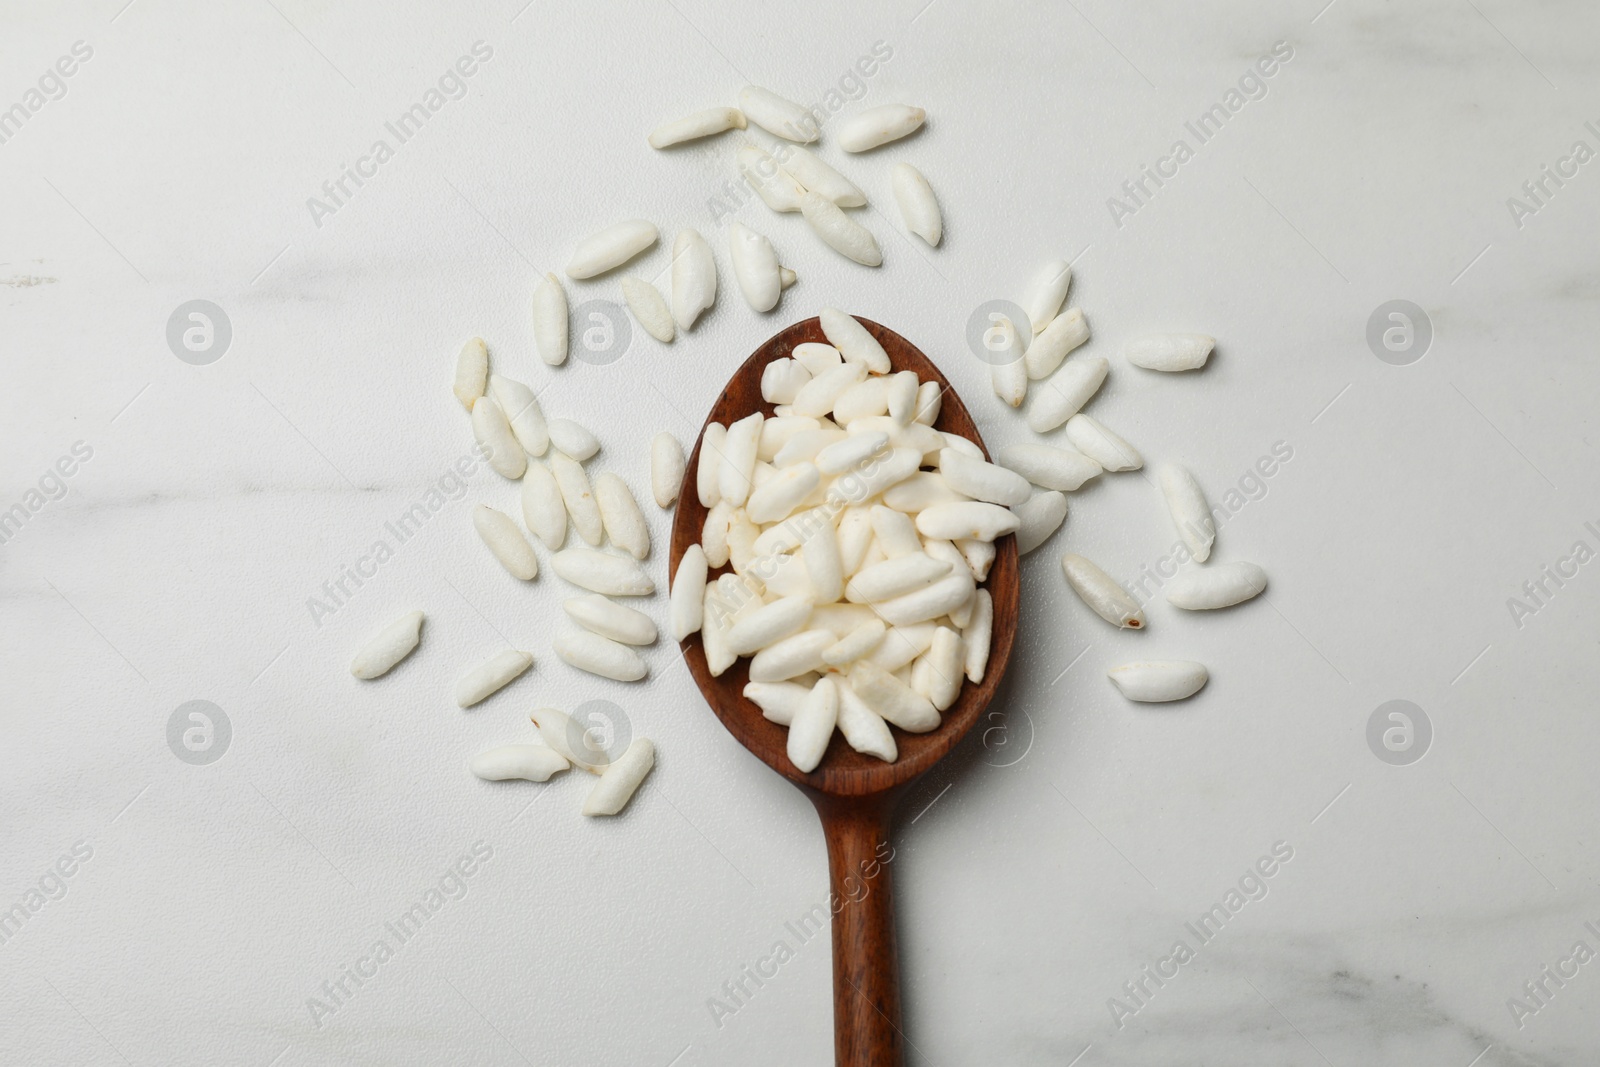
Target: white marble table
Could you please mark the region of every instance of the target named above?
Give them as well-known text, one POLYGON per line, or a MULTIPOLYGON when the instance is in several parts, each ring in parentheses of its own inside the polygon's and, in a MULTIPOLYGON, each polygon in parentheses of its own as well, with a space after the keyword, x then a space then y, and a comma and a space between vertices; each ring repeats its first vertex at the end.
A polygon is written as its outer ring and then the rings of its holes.
MULTIPOLYGON (((471 439, 447 385, 454 346, 481 332, 502 367, 543 387, 546 407, 598 430, 605 464, 644 492, 648 437, 665 426, 688 439, 729 370, 774 329, 832 303, 890 324, 927 349, 970 402, 991 445, 1027 439, 962 340, 974 307, 1017 292, 1044 257, 1076 258, 1074 293, 1106 356, 1148 329, 1200 329, 1221 339, 1205 373, 1167 378, 1117 365, 1092 410, 1154 458, 1182 459, 1230 510, 1216 558, 1260 561, 1273 581, 1263 601, 1209 617, 1181 616, 1156 597, 1149 633, 1112 633, 1067 593, 1056 560, 1069 545, 1125 576, 1158 563, 1174 540, 1155 490, 1139 475, 1114 476, 1075 496, 1066 529, 1025 563, 1024 625, 998 721, 908 798, 895 862, 912 1063, 1563 1066, 1600 1059, 1600 963, 1571 960, 1575 941, 1600 951, 1595 633, 1600 619, 1596 218, 1600 141, 1593 5, 1477 0, 1184 4, 816 4, 770 12, 700 0, 610 5, 99 1, 12 7, 1 16, 0 132, 0 322, 5 372, 0 508, 23 507, 0 550, 1 908, 23 907, 0 931, 0 1061, 39 1064, 822 1064, 831 1057, 829 948, 786 927, 825 898, 823 843, 809 805, 724 733, 665 644, 642 685, 609 684, 564 667, 549 651, 564 588, 552 574, 521 588, 485 556, 467 520, 475 500, 514 507, 514 489, 481 471, 402 544, 385 526, 444 477, 471 439), (728 217, 766 231, 802 279, 770 317, 752 314, 729 284, 702 326, 669 349, 638 335, 620 361, 548 370, 533 356, 526 312, 532 280, 598 225, 634 215, 701 229, 721 252, 728 217), (872 197, 885 267, 858 269, 817 244, 799 219, 730 199, 732 141, 652 153, 643 136, 660 118, 732 99, 747 80, 829 107, 911 100, 929 108, 929 127, 905 145, 844 163, 872 197), (463 769, 480 747, 523 736, 529 707, 609 700, 661 746, 660 766, 623 819, 582 820, 578 781, 491 787, 463 769), (1203 659, 1214 676, 1199 698, 1165 710, 1122 702, 1103 672, 1141 655, 1203 659), (419 654, 380 684, 354 683, 346 666, 368 632, 413 606, 430 617, 419 654), (922 167, 947 208, 946 244, 929 253, 901 233, 887 176, 898 158, 922 167), (449 700, 455 673, 508 642, 536 652, 534 672, 470 713, 449 700), (222 308, 232 337, 220 360, 193 366, 168 348, 168 317, 196 298, 222 308), (232 728, 221 759, 189 765, 167 743, 176 708, 212 701, 232 728), (1385 363, 1367 345, 1368 317, 1392 299, 1421 307, 1432 342, 1385 363), (1368 720, 1389 700, 1413 701, 1432 729, 1390 764, 1368 745, 1368 720), (492 53, 404 144, 386 129, 478 43, 492 53), (383 539, 394 554, 332 613, 314 621, 306 601, 383 539), (394 151, 327 211, 307 206, 383 138, 394 151), (735 1000, 726 989, 782 942, 786 962, 735 1000), (388 926, 436 887, 439 907, 403 942, 388 926), (1202 140, 1189 126, 1220 103, 1228 118, 1202 140), (858 84, 847 75, 877 44, 888 55, 858 84), (1215 934, 1190 928, 1221 902, 1215 934)), ((572 290, 575 299, 617 299, 605 279, 572 290)), ((659 575, 668 519, 651 508, 659 575)))

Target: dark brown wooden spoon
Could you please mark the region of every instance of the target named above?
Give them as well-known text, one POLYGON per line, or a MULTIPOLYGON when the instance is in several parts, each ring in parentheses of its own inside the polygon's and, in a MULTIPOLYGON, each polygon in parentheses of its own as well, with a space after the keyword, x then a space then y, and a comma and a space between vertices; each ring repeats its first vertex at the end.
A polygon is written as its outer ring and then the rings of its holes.
MULTIPOLYGON (((903 1061, 897 955, 892 903, 890 825, 894 808, 910 784, 957 744, 986 709, 1008 665, 1018 612, 1019 586, 1015 538, 1009 535, 997 542, 997 554, 985 584, 994 601, 993 642, 983 683, 964 682, 956 703, 944 713, 941 727, 917 736, 893 729, 900 757, 892 764, 853 751, 836 732, 818 769, 802 774, 786 757, 787 729, 764 718, 759 708, 742 695, 748 679, 748 660, 741 659, 719 677, 711 677, 698 633, 682 643, 691 674, 722 724, 757 757, 801 788, 818 809, 828 848, 831 889, 836 1064, 840 1067, 899 1067, 903 1061)), ((796 344, 826 340, 817 317, 787 327, 763 344, 736 372, 706 418, 726 425, 759 409, 769 417, 774 411, 761 397, 761 374, 768 363, 790 355, 796 344)), ((905 338, 872 321, 857 319, 885 348, 895 370, 915 370, 920 380, 940 382, 943 403, 935 426, 984 446, 967 410, 936 366, 905 338)), ((697 439, 677 504, 669 560, 671 575, 688 546, 700 540, 706 515, 695 490, 700 443, 697 439)))

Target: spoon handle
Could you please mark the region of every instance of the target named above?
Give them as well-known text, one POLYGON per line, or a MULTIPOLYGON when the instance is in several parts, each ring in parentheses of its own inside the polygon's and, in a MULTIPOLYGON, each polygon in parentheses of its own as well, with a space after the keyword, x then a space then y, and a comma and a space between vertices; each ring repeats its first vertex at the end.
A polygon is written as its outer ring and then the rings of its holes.
POLYGON ((822 821, 828 852, 834 914, 832 922, 836 1067, 903 1067, 898 965, 892 897, 892 863, 894 852, 889 833, 892 805, 884 795, 840 799, 821 795, 813 797, 822 821))

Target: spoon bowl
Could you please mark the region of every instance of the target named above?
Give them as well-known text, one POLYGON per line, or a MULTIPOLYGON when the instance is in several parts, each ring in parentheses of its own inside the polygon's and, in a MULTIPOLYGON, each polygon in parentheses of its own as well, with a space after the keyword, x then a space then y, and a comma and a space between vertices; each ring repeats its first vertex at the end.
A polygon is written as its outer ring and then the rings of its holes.
MULTIPOLYGON (((722 724, 753 754, 806 792, 821 816, 829 849, 835 986, 836 1063, 841 1067, 887 1067, 903 1063, 890 873, 893 856, 889 820, 906 787, 948 753, 968 732, 988 706, 1009 662, 1018 612, 1019 586, 1015 536, 996 541, 996 556, 984 584, 995 605, 989 662, 982 683, 966 681, 936 730, 916 736, 892 727, 899 755, 893 764, 853 751, 837 730, 816 770, 802 773, 786 757, 787 728, 766 719, 758 706, 744 697, 749 660, 741 658, 717 678, 711 675, 698 633, 681 643, 691 675, 722 724)), ((727 425, 758 410, 771 417, 774 408, 760 395, 763 369, 804 342, 827 342, 818 318, 810 318, 785 328, 759 347, 734 374, 705 421, 727 425)), ((934 428, 967 438, 988 454, 967 410, 937 367, 909 341, 877 323, 857 318, 886 350, 894 371, 913 370, 921 381, 939 382, 942 406, 934 428)), ((696 480, 703 430, 691 453, 676 508, 668 562, 673 577, 686 548, 700 541, 707 511, 698 499, 696 480)))

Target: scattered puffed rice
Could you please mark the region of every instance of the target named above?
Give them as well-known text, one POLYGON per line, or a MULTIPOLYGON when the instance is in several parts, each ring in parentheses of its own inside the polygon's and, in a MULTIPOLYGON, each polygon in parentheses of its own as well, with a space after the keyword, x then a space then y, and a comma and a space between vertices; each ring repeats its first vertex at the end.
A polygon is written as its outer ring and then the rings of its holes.
POLYGON ((1124 664, 1109 671, 1108 676, 1127 699, 1142 702, 1166 702, 1185 699, 1199 691, 1208 681, 1208 672, 1204 665, 1194 661, 1149 661, 1124 664))
POLYGON ((1058 314, 1065 300, 1072 278, 1071 264, 1063 260, 1053 260, 1042 265, 1031 284, 1026 304, 1032 331, 1036 335, 1043 331, 1058 314))
POLYGON ((552 567, 559 577, 584 589, 610 596, 649 596, 655 591, 655 584, 635 560, 591 548, 576 546, 555 553, 552 557, 552 567))
POLYGON ((992 388, 997 396, 1012 408, 1020 407, 1026 399, 1029 381, 1023 344, 1014 324, 1003 316, 996 316, 984 336, 984 344, 989 353, 992 388))
POLYGON ((633 681, 643 678, 647 672, 647 667, 638 653, 628 646, 590 631, 579 631, 558 635, 553 642, 554 650, 559 658, 570 665, 586 672, 618 681, 633 681))
POLYGON ((818 139, 818 123, 807 108, 758 86, 746 86, 739 94, 740 107, 747 119, 776 136, 795 142, 808 143, 818 139))
POLYGON ((882 253, 874 236, 865 228, 845 214, 837 205, 816 193, 808 191, 802 198, 800 208, 804 217, 815 233, 831 248, 855 262, 872 267, 882 265, 882 253))
POLYGON ((568 522, 568 516, 558 483, 548 467, 538 462, 530 462, 527 467, 522 482, 520 501, 525 525, 552 551, 560 549, 564 543, 568 522))
POLYGON ((484 395, 475 400, 472 407, 471 421, 475 439, 487 451, 489 464, 496 472, 509 479, 521 478, 527 466, 527 453, 513 434, 507 418, 493 397, 484 395))
POLYGON ((799 181, 782 168, 767 152, 755 145, 746 144, 740 148, 737 157, 740 170, 745 180, 769 208, 779 213, 798 212, 806 190, 799 181))
POLYGON ((529 716, 544 743, 575 766, 596 775, 601 774, 610 761, 608 754, 595 745, 593 737, 561 710, 550 708, 539 708, 529 716))
POLYGON ((1204 366, 1215 345, 1215 339, 1204 334, 1180 333, 1148 336, 1131 342, 1124 350, 1124 357, 1135 366, 1158 371, 1173 372, 1192 370, 1204 366))
POLYGON ((925 109, 901 104, 890 104, 869 109, 843 119, 835 131, 840 145, 846 151, 854 153, 864 152, 907 136, 922 126, 926 117, 925 109))
POLYGON ((867 198, 861 190, 836 170, 809 150, 796 146, 787 146, 784 151, 783 169, 805 190, 816 193, 842 208, 866 206, 867 198))
POLYGON ((424 615, 421 611, 412 611, 386 626, 364 644, 352 662, 351 671, 357 679, 370 680, 382 676, 404 659, 417 647, 424 615))
POLYGON ((1215 538, 1215 522, 1202 489, 1188 470, 1174 463, 1162 463, 1156 470, 1158 481, 1175 527, 1196 563, 1208 560, 1215 538))
POLYGON ((600 443, 593 433, 581 425, 571 420, 558 418, 548 420, 547 429, 549 440, 558 450, 571 458, 580 462, 586 461, 600 450, 600 443))
POLYGON ((937 247, 942 239, 942 218, 939 204, 927 179, 912 165, 902 162, 895 166, 892 173, 892 187, 906 228, 932 246, 937 247))
POLYGON ((682 447, 671 433, 662 430, 651 441, 651 480, 652 494, 658 506, 665 509, 671 507, 677 498, 685 475, 686 461, 682 447))
POLYGON ((465 342, 459 351, 455 367, 453 392, 470 413, 476 399, 484 394, 488 371, 488 349, 482 338, 474 337, 465 342))
POLYGON ((1043 330, 1035 335, 1024 356, 1028 377, 1032 380, 1046 379, 1055 372, 1070 353, 1089 339, 1089 328, 1081 310, 1072 308, 1052 319, 1043 330))
POLYGON ((479 504, 474 507, 473 520, 475 528, 484 542, 509 573, 520 580, 532 580, 538 575, 538 561, 526 539, 510 517, 488 505, 479 504))
POLYGON ((1045 542, 1064 522, 1067 516, 1068 507, 1065 495, 1059 491, 1043 491, 1035 494, 1026 502, 1014 509, 1018 515, 1020 524, 1017 534, 1017 546, 1019 555, 1026 555, 1045 542))
POLYGON ((625 302, 641 326, 654 338, 663 343, 670 343, 674 341, 676 333, 673 317, 665 299, 654 285, 643 279, 631 275, 623 277, 621 284, 625 302))
POLYGON ((709 136, 732 129, 745 129, 747 125, 744 115, 738 109, 729 107, 714 107, 693 113, 682 118, 662 123, 649 136, 648 141, 651 146, 658 149, 709 136))
POLYGON ((1138 604, 1127 592, 1099 567, 1084 557, 1070 553, 1062 556, 1062 566, 1069 584, 1087 606, 1106 621, 1121 628, 1142 629, 1146 624, 1145 616, 1138 604))
POLYGON ((505 415, 514 435, 527 453, 535 457, 544 455, 551 440, 548 424, 532 390, 522 383, 494 373, 489 379, 489 390, 505 415))
POLYGON ((648 738, 635 738, 622 756, 608 766, 592 788, 581 811, 587 816, 608 816, 618 814, 627 804, 654 765, 655 759, 654 745, 648 738))
POLYGON ((480 779, 498 781, 518 779, 539 782, 547 781, 552 775, 568 769, 571 765, 567 759, 546 745, 512 744, 490 749, 476 755, 469 763, 469 768, 480 779))
POLYGON ((781 292, 781 270, 775 249, 767 238, 744 227, 737 222, 729 222, 729 250, 735 278, 746 301, 757 312, 767 312, 777 305, 781 292))
POLYGON ((588 279, 609 271, 625 263, 655 243, 659 235, 657 228, 646 220, 634 219, 618 223, 581 241, 566 269, 568 276, 574 279, 588 279))
POLYGON ((603 525, 589 478, 580 463, 560 451, 551 451, 548 461, 561 495, 567 513, 581 538, 591 545, 598 545, 602 542, 603 525))
POLYGON ((1037 443, 1023 443, 1002 447, 997 455, 1000 465, 1016 472, 1033 484, 1045 489, 1065 491, 1076 490, 1085 482, 1099 475, 1103 469, 1099 463, 1076 451, 1037 443))
POLYGON ((599 594, 590 594, 565 600, 562 606, 570 618, 592 632, 622 644, 643 646, 653 644, 657 638, 657 627, 649 617, 641 612, 611 600, 599 594))
POLYGON ((1027 412, 1027 419, 1030 429, 1037 433, 1047 433, 1068 422, 1097 391, 1108 373, 1109 364, 1103 357, 1069 359, 1050 377, 1032 389, 1034 399, 1027 412))
POLYGON ((627 484, 615 473, 606 470, 593 480, 593 491, 606 535, 614 545, 630 553, 635 559, 644 560, 650 553, 649 530, 639 506, 627 484))
POLYGON ((1070 443, 1082 453, 1097 462, 1108 471, 1125 471, 1139 469, 1144 463, 1139 452, 1119 436, 1088 415, 1080 413, 1069 418, 1066 427, 1066 435, 1070 443))
POLYGON ((533 664, 532 654, 522 651, 508 649, 473 667, 457 681, 455 692, 456 701, 460 707, 467 708, 485 699, 525 672, 533 664))
POLYGON ((1265 589, 1267 577, 1263 569, 1255 564, 1241 561, 1217 564, 1203 568, 1192 568, 1181 573, 1166 586, 1165 593, 1169 603, 1186 610, 1211 610, 1230 606, 1253 598, 1265 589))
POLYGON ((714 257, 708 243, 695 229, 684 229, 678 235, 674 244, 671 271, 671 302, 672 316, 679 329, 687 331, 692 327, 702 313, 714 304, 717 290, 717 275, 714 257))
POLYGON ((535 340, 541 359, 549 366, 561 366, 567 358, 569 335, 568 306, 563 286, 556 274, 547 272, 535 288, 532 299, 532 315, 535 340))

